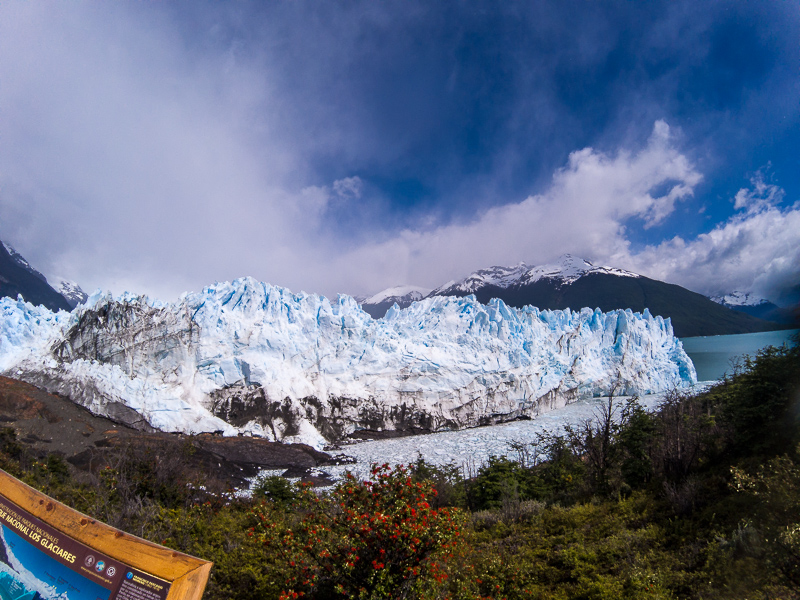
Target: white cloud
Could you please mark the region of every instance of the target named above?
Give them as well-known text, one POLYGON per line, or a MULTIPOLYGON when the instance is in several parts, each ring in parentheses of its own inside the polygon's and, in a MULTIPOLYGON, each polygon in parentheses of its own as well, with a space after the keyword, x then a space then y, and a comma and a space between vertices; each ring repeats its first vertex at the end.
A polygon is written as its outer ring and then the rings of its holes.
POLYGON ((678 236, 633 253, 625 228, 630 219, 641 219, 645 227, 661 221, 674 210, 676 203, 690 196, 702 177, 687 158, 674 148, 667 125, 658 121, 647 146, 638 152, 622 151, 612 157, 589 148, 571 153, 567 166, 557 171, 548 190, 521 202, 490 209, 473 221, 421 231, 408 230, 380 243, 360 248, 338 260, 335 270, 351 288, 373 281, 373 291, 402 280, 432 286, 482 267, 513 264, 521 260, 544 263, 567 251, 606 264, 623 267, 706 294, 726 293, 736 290, 753 292, 779 303, 797 302, 800 298, 782 295, 800 281, 800 204, 782 210, 778 205, 785 195, 781 188, 764 182, 763 171, 752 178, 750 187, 736 194, 738 212, 709 232, 687 241, 678 236))
POLYGON ((455 276, 466 274, 476 268, 497 264, 514 264, 520 260, 546 262, 565 252, 602 259, 627 254, 628 241, 625 236, 625 223, 631 219, 640 219, 646 226, 658 223, 673 211, 676 203, 690 196, 702 177, 686 157, 675 149, 668 125, 658 120, 646 146, 637 152, 622 151, 613 156, 588 148, 573 152, 566 166, 556 172, 548 190, 519 202, 492 208, 471 221, 417 231, 407 230, 383 242, 362 247, 341 258, 337 267, 350 285, 357 286, 359 277, 374 282, 375 289, 401 281, 414 281, 421 285, 435 286, 455 276))
POLYGON ((357 199, 361 198, 363 187, 363 181, 357 176, 336 180, 333 184, 333 191, 339 196, 346 199, 357 199))
MULTIPOLYGON (((167 298, 220 279, 250 274, 269 280, 283 274, 273 266, 307 258, 296 248, 312 240, 329 192, 306 185, 308 171, 296 144, 270 131, 281 131, 281 100, 269 84, 269 71, 211 52, 189 51, 157 9, 138 12, 133 5, 81 3, 53 6, 30 3, 6 3, 0 21, 0 105, 3 113, 0 152, 0 234, 13 241, 27 258, 46 272, 61 273, 89 288, 100 286, 119 291, 127 287, 167 298)), ((297 276, 286 283, 301 284, 297 276)))
POLYGON ((768 207, 777 205, 783 198, 785 194, 784 190, 778 186, 773 184, 769 184, 764 181, 764 170, 760 170, 750 179, 752 187, 751 189, 743 188, 738 191, 733 199, 734 203, 734 208, 738 210, 746 208, 748 212, 754 213, 768 207))
MULTIPOLYGON (((146 292, 167 299, 214 281, 248 275, 309 293, 370 292, 405 281, 430 288, 483 266, 548 261, 565 252, 629 268, 706 292, 730 291, 731 286, 766 294, 798 280, 800 208, 778 209, 783 192, 759 174, 733 200, 737 215, 696 240, 673 239, 631 254, 627 227, 654 228, 694 193, 703 176, 679 148, 667 123, 658 120, 643 148, 606 153, 590 148, 574 151, 543 192, 441 225, 436 212, 420 213, 417 227, 399 231, 382 222, 378 242, 349 239, 336 228, 334 206, 346 206, 370 217, 372 183, 355 176, 320 182, 308 158, 318 146, 353 173, 386 142, 373 135, 344 136, 360 113, 315 112, 297 100, 308 97, 312 107, 329 104, 318 94, 294 94, 278 88, 269 57, 256 57, 186 45, 157 7, 142 11, 127 3, 51 5, 11 2, 0 5, 0 233, 44 273, 60 273, 84 286, 146 292)), ((380 155, 380 165, 398 158, 396 148, 380 155)))
POLYGON ((800 299, 787 294, 787 290, 800 283, 800 203, 782 210, 777 204, 785 192, 775 185, 765 185, 762 178, 757 177, 752 180, 753 188, 740 190, 736 195, 736 207, 745 210, 736 214, 710 231, 690 240, 675 237, 631 255, 619 256, 620 263, 645 275, 679 284, 704 294, 723 294, 736 290, 754 293, 778 303, 798 302, 800 299))

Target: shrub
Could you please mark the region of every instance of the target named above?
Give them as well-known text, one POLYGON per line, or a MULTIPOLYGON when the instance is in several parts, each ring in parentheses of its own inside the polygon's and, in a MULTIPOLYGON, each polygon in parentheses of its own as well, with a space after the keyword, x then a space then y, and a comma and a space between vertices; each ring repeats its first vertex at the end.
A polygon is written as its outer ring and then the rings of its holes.
POLYGON ((435 493, 430 503, 436 508, 445 507, 466 507, 466 486, 460 468, 452 463, 442 466, 435 465, 424 460, 419 454, 417 460, 409 466, 414 482, 430 481, 435 493))
POLYGON ((308 488, 302 488, 291 512, 287 513, 274 504, 264 502, 253 509, 257 522, 250 532, 271 552, 279 554, 288 568, 282 598, 305 596, 317 598, 393 598, 408 595, 421 578, 443 578, 442 561, 446 561, 452 545, 456 543, 464 518, 458 509, 435 509, 429 504, 434 494, 430 481, 413 481, 410 470, 402 467, 393 470, 384 465, 374 466, 370 481, 358 481, 350 474, 327 495, 319 496, 308 488))
POLYGON ((294 485, 290 481, 283 477, 279 476, 261 476, 255 483, 252 489, 253 497, 257 499, 270 501, 285 506, 290 505, 293 501, 297 499, 297 491, 294 485))
POLYGON ((800 445, 792 456, 788 455, 777 457, 760 466, 755 473, 748 473, 739 468, 732 468, 733 479, 732 486, 736 492, 747 495, 752 505, 752 514, 753 520, 740 523, 740 530, 752 529, 754 524, 763 536, 767 562, 787 583, 800 589, 800 459, 800 445))

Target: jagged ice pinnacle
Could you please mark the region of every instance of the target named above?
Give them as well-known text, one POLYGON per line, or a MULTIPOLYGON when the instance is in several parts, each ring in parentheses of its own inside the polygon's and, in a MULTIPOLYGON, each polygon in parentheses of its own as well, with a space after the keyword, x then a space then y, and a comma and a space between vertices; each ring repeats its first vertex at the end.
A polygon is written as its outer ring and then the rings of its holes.
POLYGON ((182 296, 176 303, 162 303, 128 293, 115 298, 98 292, 71 313, 57 313, 7 298, 0 300, 0 371, 68 397, 94 411, 138 427, 187 432, 220 431, 228 435, 244 432, 282 441, 301 441, 320 447, 358 429, 424 431, 462 428, 538 414, 582 396, 616 393, 652 393, 696 383, 695 370, 667 319, 626 311, 513 309, 497 299, 484 306, 473 297, 430 297, 405 309, 391 308, 383 319, 373 320, 352 297, 341 295, 333 302, 322 296, 298 294, 247 277, 182 296))

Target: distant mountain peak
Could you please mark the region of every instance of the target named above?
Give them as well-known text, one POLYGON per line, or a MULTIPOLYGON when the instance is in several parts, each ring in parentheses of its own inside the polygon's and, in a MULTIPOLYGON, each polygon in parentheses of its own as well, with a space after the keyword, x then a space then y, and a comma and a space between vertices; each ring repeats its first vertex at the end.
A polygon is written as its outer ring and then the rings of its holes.
POLYGON ((488 303, 494 298, 499 298, 508 305, 519 308, 530 306, 551 310, 592 308, 599 308, 603 311, 626 309, 642 312, 648 309, 652 314, 670 318, 676 334, 682 337, 772 330, 781 327, 780 323, 790 323, 792 316, 769 312, 779 308, 769 303, 760 304, 756 307, 731 306, 712 302, 709 298, 676 285, 658 281, 624 269, 606 266, 598 266, 583 258, 570 254, 563 254, 551 263, 533 267, 523 262, 513 266, 496 266, 475 271, 463 279, 452 281, 434 290, 429 296, 475 296, 479 302, 488 303), (761 317, 768 318, 774 322, 764 321, 761 317))
POLYGON ((554 263, 531 268, 517 283, 522 284, 529 284, 544 278, 558 280, 566 284, 572 283, 585 275, 593 273, 600 273, 626 277, 641 277, 637 274, 623 269, 604 266, 596 266, 588 260, 568 254, 564 254, 554 263))
POLYGON ((420 300, 426 296, 431 292, 430 288, 426 288, 408 285, 401 285, 388 288, 377 293, 362 300, 362 303, 369 304, 377 304, 390 301, 406 300, 415 301, 420 300))
POLYGON ((568 254, 563 254, 553 263, 537 266, 529 266, 525 262, 521 262, 514 266, 496 266, 476 271, 461 280, 449 282, 431 292, 431 295, 458 295, 474 293, 479 289, 489 286, 505 289, 515 286, 531 284, 543 278, 555 280, 562 284, 572 283, 581 277, 590 273, 601 273, 627 277, 640 277, 638 274, 621 269, 602 266, 596 266, 588 260, 568 254))
POLYGON ((751 292, 734 291, 728 294, 708 297, 714 302, 732 310, 758 318, 767 320, 787 326, 797 326, 800 313, 797 307, 784 307, 778 306, 770 301, 751 292))
POLYGON ((88 299, 88 294, 75 282, 61 278, 57 278, 57 284, 53 286, 55 290, 63 296, 72 308, 80 304, 82 304, 88 299))
POLYGON ((63 310, 67 311, 72 309, 66 299, 50 285, 45 276, 31 266, 15 249, 5 242, 0 242, 0 297, 9 297, 16 300, 17 296, 22 296, 26 301, 36 305, 42 305, 53 311, 63 310))
POLYGON ((368 313, 374 318, 382 318, 390 307, 396 303, 401 308, 409 307, 413 302, 421 300, 429 295, 431 292, 430 288, 426 288, 408 285, 401 285, 388 288, 368 297, 356 297, 363 310, 368 313))
POLYGON ((710 296, 710 299, 717 303, 730 307, 757 306, 769 303, 767 299, 758 296, 750 292, 734 291, 728 294, 719 296, 710 296))

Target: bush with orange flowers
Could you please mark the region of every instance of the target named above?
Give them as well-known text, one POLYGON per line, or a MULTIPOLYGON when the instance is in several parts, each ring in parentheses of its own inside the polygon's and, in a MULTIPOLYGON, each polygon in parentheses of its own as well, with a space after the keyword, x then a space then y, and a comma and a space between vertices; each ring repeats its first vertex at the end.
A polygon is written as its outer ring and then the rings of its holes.
POLYGON ((250 532, 274 553, 278 553, 289 567, 282 598, 310 597, 315 598, 391 598, 407 596, 421 578, 442 579, 446 577, 444 566, 458 540, 465 516, 457 509, 431 507, 431 501, 436 493, 430 481, 415 481, 410 470, 402 466, 392 469, 387 465, 373 465, 371 480, 359 481, 350 474, 328 494, 319 495, 307 487, 301 490, 291 512, 287 513, 268 501, 253 508, 256 523, 250 532))

